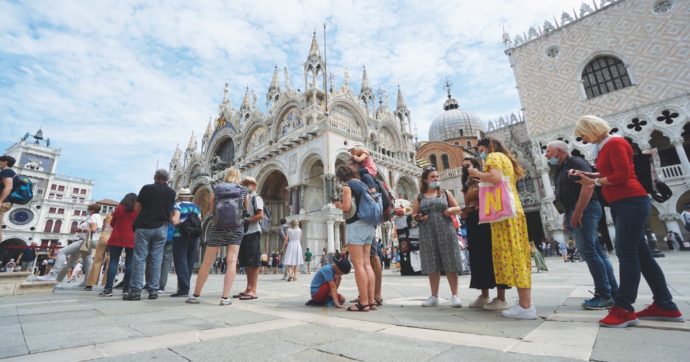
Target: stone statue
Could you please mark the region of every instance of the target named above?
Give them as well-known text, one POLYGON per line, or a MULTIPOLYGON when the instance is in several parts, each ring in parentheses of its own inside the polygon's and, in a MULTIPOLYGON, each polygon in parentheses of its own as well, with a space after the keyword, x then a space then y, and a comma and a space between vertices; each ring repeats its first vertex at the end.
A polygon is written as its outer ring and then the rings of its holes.
POLYGON ((215 155, 217 156, 214 156, 210 163, 210 167, 211 171, 219 171, 223 170, 228 167, 228 164, 222 160, 221 156, 215 155))

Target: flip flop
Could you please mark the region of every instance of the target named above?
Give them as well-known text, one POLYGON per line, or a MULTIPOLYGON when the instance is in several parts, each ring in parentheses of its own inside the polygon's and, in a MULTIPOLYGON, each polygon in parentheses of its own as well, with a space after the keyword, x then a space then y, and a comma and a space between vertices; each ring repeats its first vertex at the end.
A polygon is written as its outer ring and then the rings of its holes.
POLYGON ((241 292, 239 293, 232 296, 232 297, 238 299, 236 298, 241 298, 243 296, 247 294, 243 292, 241 292))
POLYGON ((245 294, 241 296, 240 295, 239 300, 251 300, 258 299, 258 297, 253 295, 245 294))

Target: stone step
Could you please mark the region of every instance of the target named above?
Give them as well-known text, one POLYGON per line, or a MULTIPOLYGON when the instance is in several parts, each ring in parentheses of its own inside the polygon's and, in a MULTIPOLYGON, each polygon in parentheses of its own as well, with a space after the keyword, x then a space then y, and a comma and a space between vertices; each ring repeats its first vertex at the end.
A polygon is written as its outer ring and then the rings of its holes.
POLYGON ((24 281, 19 284, 19 288, 15 289, 15 295, 40 294, 52 294, 54 288, 57 283, 56 281, 24 281))

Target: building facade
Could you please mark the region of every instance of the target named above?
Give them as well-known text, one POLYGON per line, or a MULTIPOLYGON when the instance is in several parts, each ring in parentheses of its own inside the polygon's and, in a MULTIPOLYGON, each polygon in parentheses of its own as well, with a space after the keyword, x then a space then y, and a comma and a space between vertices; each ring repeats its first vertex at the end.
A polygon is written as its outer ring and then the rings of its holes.
POLYGON ((347 149, 361 144, 368 148, 381 173, 399 197, 410 199, 416 195, 418 177, 422 172, 414 163, 415 158, 410 113, 398 88, 396 110, 389 110, 388 97, 382 92, 376 97, 369 84, 366 69, 363 69, 361 87, 358 95, 351 89, 347 69, 340 87, 327 82, 327 70, 314 34, 308 56, 303 66, 304 91, 291 86, 286 69, 282 86, 277 66, 267 91, 265 101, 265 113, 258 109, 256 96, 248 88, 238 109, 233 107, 229 98, 227 84, 216 118, 210 122, 198 148, 196 136, 192 135, 184 153, 178 147, 170 163, 171 181, 173 188, 190 187, 195 196, 194 201, 201 206, 205 218, 204 229, 209 228, 208 202, 212 185, 222 177, 225 169, 230 166, 239 168, 243 176, 254 176, 258 182, 258 192, 273 215, 271 232, 263 234, 262 249, 268 251, 279 250, 278 230, 280 218, 300 220, 304 234, 303 246, 319 251, 325 247, 330 253, 341 247, 344 236, 344 222, 341 211, 334 207, 333 201, 338 195, 338 184, 334 176, 337 169, 351 157, 347 149))
POLYGON ((0 259, 20 253, 23 247, 35 241, 44 251, 57 244, 65 246, 73 228, 88 217, 87 207, 92 201, 93 180, 58 174, 57 167, 61 150, 50 146, 50 140, 43 137, 43 133, 40 129, 33 137, 27 134, 18 142, 9 147, 5 153, 17 160, 14 170, 19 174, 29 177, 34 185, 34 199, 26 205, 16 205, 7 213, 2 221, 3 239, 0 244, 0 259))
MULTIPOLYGON (((680 232, 678 214, 684 203, 690 201, 690 86, 690 29, 687 25, 690 2, 679 0, 604 0, 581 4, 579 11, 564 11, 559 18, 545 21, 543 25, 513 37, 504 33, 503 40, 515 77, 529 135, 532 140, 531 150, 544 186, 546 206, 553 200, 554 194, 548 174, 549 170, 542 153, 549 141, 560 139, 568 143, 573 154, 580 154, 593 163, 594 148, 573 135, 574 124, 580 115, 593 114, 607 120, 613 128, 612 133, 626 137, 641 151, 655 149, 656 174, 671 187, 674 196, 663 204, 654 202, 650 226, 660 237, 668 230, 680 232)), ((562 239, 561 217, 551 207, 545 216, 547 230, 557 239, 562 239)), ((610 233, 613 237, 611 215, 607 213, 610 233)))

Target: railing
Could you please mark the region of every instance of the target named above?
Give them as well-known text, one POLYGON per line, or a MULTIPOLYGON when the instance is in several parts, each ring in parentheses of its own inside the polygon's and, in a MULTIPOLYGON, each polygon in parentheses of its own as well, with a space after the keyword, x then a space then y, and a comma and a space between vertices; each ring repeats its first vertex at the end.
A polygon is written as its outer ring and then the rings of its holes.
POLYGON ((682 178, 685 176, 683 170, 682 165, 679 164, 675 165, 667 166, 657 169, 657 174, 664 180, 670 180, 682 178))
POLYGON ((460 168, 453 168, 455 169, 450 169, 444 170, 439 172, 439 175, 440 179, 448 179, 462 176, 462 169, 460 168))
POLYGON ((89 179, 77 177, 76 177, 57 174, 56 173, 55 178, 62 181, 77 182, 87 184, 94 184, 94 181, 89 179))

